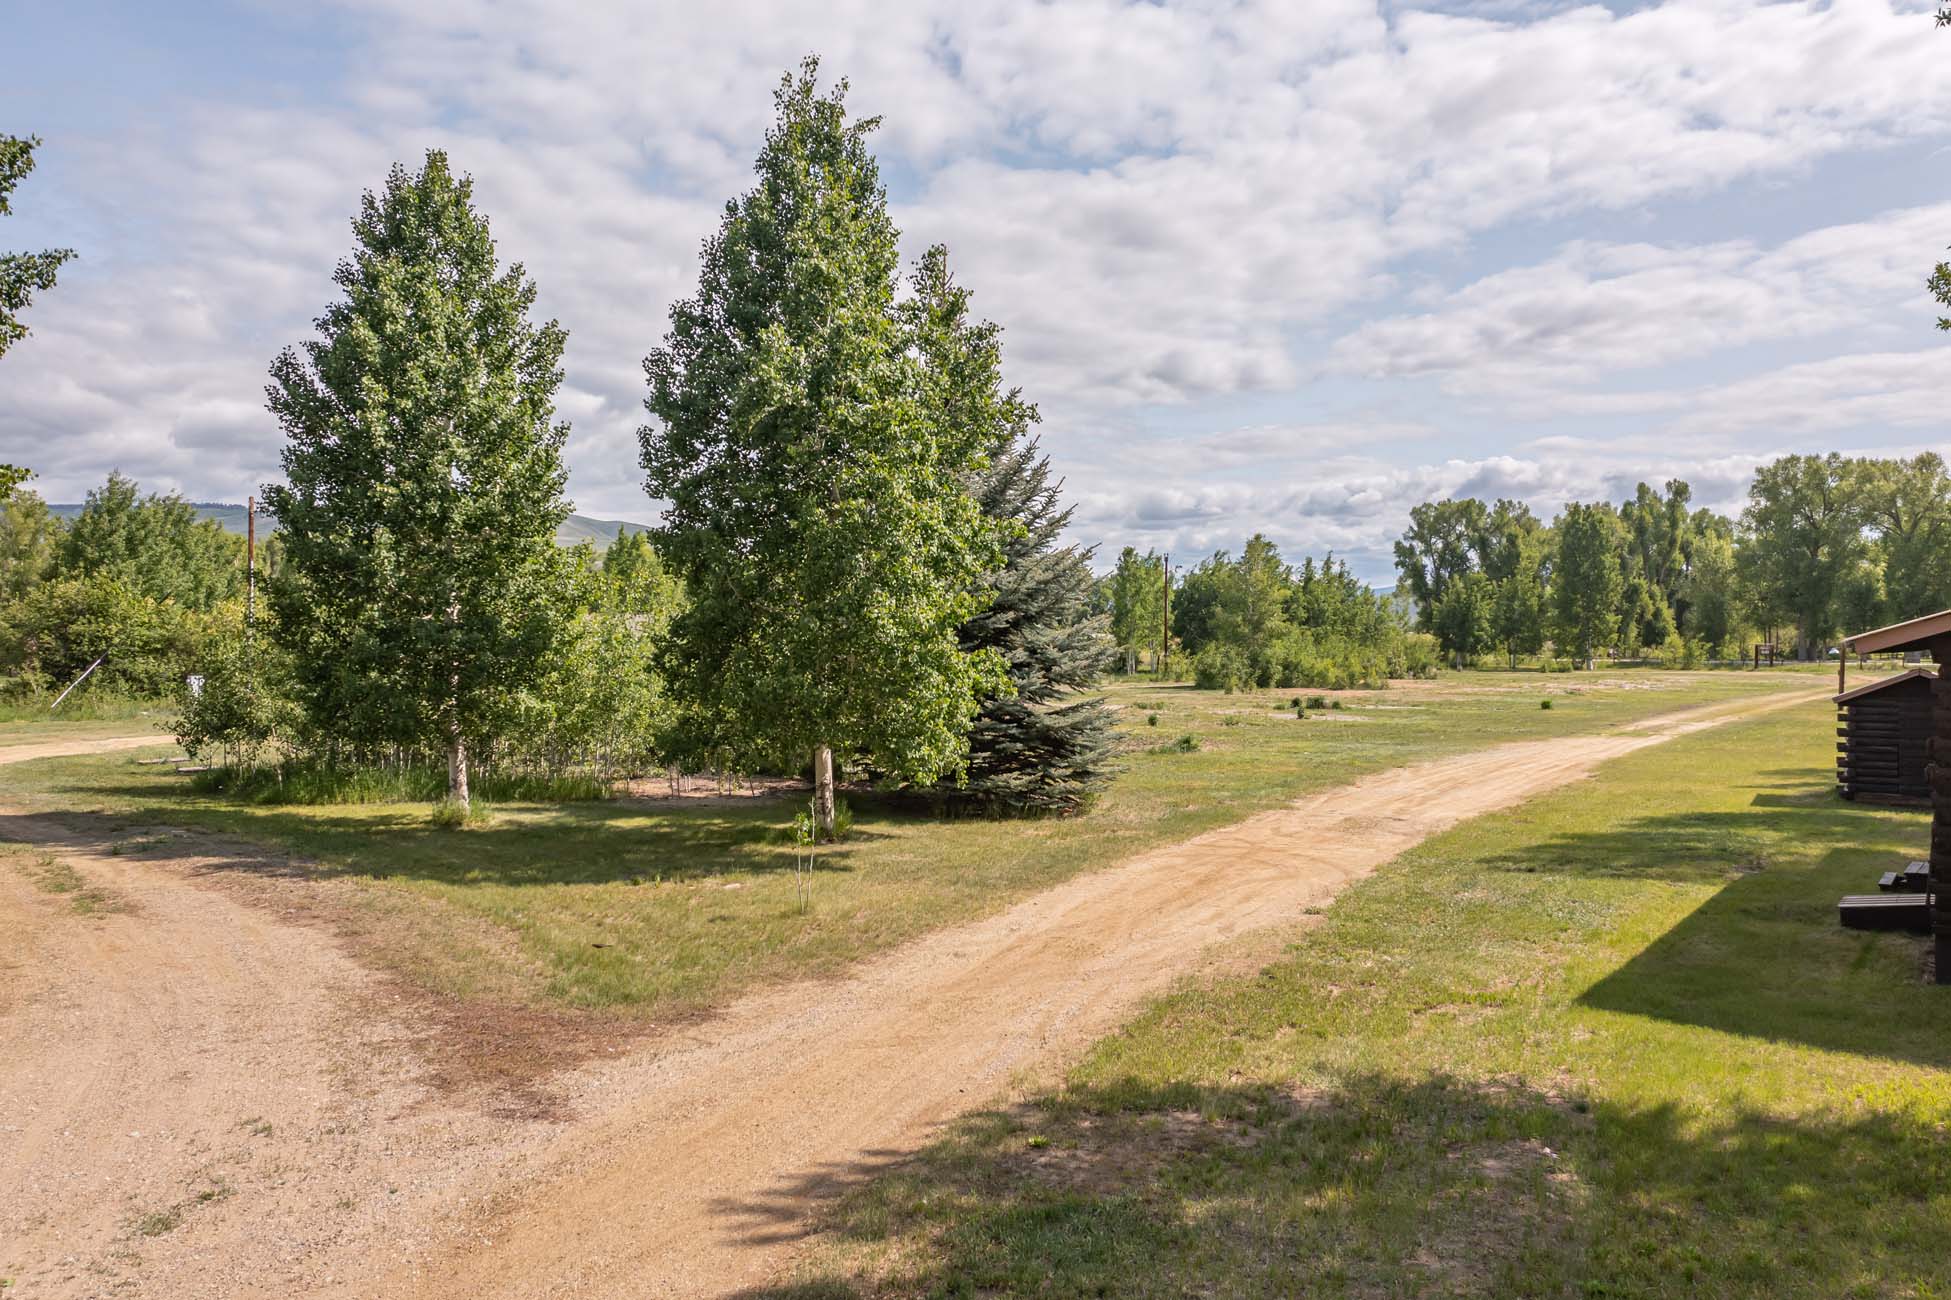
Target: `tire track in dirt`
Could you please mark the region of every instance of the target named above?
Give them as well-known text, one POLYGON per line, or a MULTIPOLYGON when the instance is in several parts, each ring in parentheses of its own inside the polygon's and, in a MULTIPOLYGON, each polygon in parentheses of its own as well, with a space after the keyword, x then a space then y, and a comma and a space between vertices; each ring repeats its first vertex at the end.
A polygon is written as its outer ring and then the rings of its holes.
POLYGON ((767 1280, 823 1201, 915 1148, 941 1123, 1005 1090, 1020 1070, 1062 1063, 1079 1053, 1227 941, 1272 927, 1294 927, 1346 885, 1437 832, 1584 777, 1605 761, 1752 714, 1821 698, 1823 692, 1802 692, 1664 716, 1594 735, 1516 743, 1386 771, 1053 888, 988 918, 929 935, 834 981, 775 988, 744 999, 676 1045, 667 1043, 603 1070, 587 1070, 573 1087, 582 1110, 605 1117, 565 1130, 550 1148, 496 1170, 497 1187, 477 1187, 480 1209, 451 1214, 431 1231, 445 1242, 430 1254, 388 1253, 352 1270, 334 1295, 408 1297, 704 1296, 726 1294, 767 1280))
POLYGON ((273 856, 257 861, 207 837, 173 831, 154 836, 79 834, 61 820, 0 811, 0 835, 13 842, 0 854, 0 1270, 9 1300, 312 1294, 344 1259, 404 1242, 477 1171, 552 1126, 509 1122, 478 1107, 455 1105, 427 1077, 425 1006, 355 960, 327 925, 305 923, 317 885, 298 876, 262 882, 277 904, 241 903, 227 886, 236 879, 289 873, 273 856), (47 892, 35 880, 58 866, 102 900, 93 914, 76 914, 72 893, 47 892))

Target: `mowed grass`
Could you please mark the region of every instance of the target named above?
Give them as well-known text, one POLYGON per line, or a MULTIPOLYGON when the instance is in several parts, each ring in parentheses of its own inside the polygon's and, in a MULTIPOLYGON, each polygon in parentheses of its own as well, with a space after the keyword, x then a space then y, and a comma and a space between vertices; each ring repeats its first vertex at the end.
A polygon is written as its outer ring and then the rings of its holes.
POLYGON ((1639 672, 1563 675, 1462 674, 1408 688, 1342 695, 1344 707, 1295 718, 1288 691, 1233 696, 1143 683, 1112 687, 1130 744, 1118 782, 1089 814, 1060 820, 943 819, 856 793, 853 836, 820 852, 810 908, 799 908, 786 829, 800 804, 790 799, 498 805, 484 824, 453 832, 433 829, 426 805, 248 806, 188 790, 185 778, 122 754, 0 766, 0 805, 62 812, 71 824, 111 844, 134 828, 173 824, 230 833, 301 856, 390 936, 372 951, 422 982, 458 995, 659 1015, 704 1007, 759 982, 827 973, 935 927, 973 917, 1069 877, 1381 768, 1509 740, 1586 732, 1681 708, 1813 685, 1804 674, 1639 672), (1197 748, 1184 753, 1173 743, 1187 735, 1197 748))
POLYGON ((972 1117, 917 1157, 862 1170, 790 1284, 755 1293, 779 1299, 873 1295, 1524 1297, 1944 1297, 1951 1283, 1951 990, 1921 982, 1925 939, 1841 930, 1834 903, 1928 846, 1928 814, 1853 807, 1833 794, 1833 714, 1818 703, 1687 737, 1609 764, 1596 778, 1435 838, 1351 889, 1261 975, 1175 992, 1099 1047, 1057 1089, 972 1117))

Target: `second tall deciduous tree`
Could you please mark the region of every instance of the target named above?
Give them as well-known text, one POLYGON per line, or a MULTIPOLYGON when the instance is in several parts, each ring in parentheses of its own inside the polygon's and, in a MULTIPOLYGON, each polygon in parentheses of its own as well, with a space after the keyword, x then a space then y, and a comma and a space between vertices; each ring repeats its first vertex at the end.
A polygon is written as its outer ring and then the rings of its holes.
POLYGON ((671 691, 688 715, 709 720, 713 742, 753 755, 811 757, 819 823, 833 830, 833 757, 857 755, 893 776, 928 782, 965 765, 969 723, 984 694, 1009 688, 997 655, 962 648, 957 629, 985 603, 977 582, 1000 561, 995 528, 971 493, 972 477, 990 450, 988 427, 941 416, 926 394, 929 377, 896 301, 897 236, 867 138, 874 120, 847 121, 843 85, 822 95, 811 59, 776 93, 778 115, 756 163, 757 185, 726 208, 720 231, 705 246, 697 294, 673 306, 667 342, 645 360, 652 423, 640 435, 649 493, 668 502, 655 543, 686 584, 690 604, 673 624, 665 662, 671 691))

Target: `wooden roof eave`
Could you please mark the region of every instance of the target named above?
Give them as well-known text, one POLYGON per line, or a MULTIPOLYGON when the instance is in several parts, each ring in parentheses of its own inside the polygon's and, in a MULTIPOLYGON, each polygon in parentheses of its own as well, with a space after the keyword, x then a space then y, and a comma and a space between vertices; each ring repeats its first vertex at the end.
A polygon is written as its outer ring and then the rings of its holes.
POLYGON ((1879 679, 1837 695, 1833 697, 1833 702, 1840 705, 1883 690, 1903 682, 1919 678, 1934 680, 1936 675, 1925 668, 1913 668, 1892 676, 1879 679))
POLYGON ((1951 637, 1951 610, 1944 611, 1846 637, 1842 643, 1848 651, 1859 654, 1932 649, 1934 642, 1951 637))

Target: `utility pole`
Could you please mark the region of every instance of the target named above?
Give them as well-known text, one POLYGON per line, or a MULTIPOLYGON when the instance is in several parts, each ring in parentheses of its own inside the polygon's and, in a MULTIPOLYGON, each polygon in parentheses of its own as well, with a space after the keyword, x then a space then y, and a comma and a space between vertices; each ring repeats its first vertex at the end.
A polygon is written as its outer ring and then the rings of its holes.
POLYGON ((1171 583, 1170 578, 1170 561, 1169 553, 1164 556, 1162 568, 1163 582, 1161 633, 1161 648, 1159 678, 1162 683, 1166 679, 1169 665, 1169 614, 1171 583))
POLYGON ((247 499, 247 581, 246 630, 247 640, 254 626, 255 582, 255 497, 250 495, 247 499))

